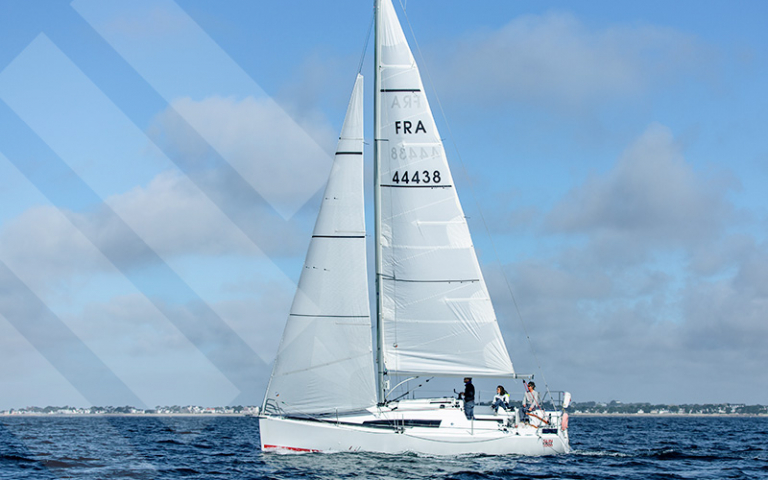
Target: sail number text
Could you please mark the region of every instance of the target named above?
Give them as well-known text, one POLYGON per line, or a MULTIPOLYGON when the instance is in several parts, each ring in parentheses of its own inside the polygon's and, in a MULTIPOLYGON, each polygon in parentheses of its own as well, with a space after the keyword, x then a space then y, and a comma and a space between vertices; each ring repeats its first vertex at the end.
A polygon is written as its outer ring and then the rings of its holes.
POLYGON ((413 183, 418 184, 422 183, 427 184, 431 183, 438 184, 441 182, 441 175, 439 170, 435 170, 431 172, 427 170, 420 171, 416 171, 409 173, 408 171, 400 172, 396 171, 391 181, 395 184, 406 184, 413 183))
POLYGON ((390 156, 392 160, 420 159, 435 158, 440 157, 441 153, 440 149, 436 147, 431 147, 431 154, 429 148, 421 147, 392 147, 390 156))
POLYGON ((420 120, 415 123, 411 121, 406 120, 404 121, 395 121, 395 134, 411 134, 426 133, 426 129, 422 121, 420 120))

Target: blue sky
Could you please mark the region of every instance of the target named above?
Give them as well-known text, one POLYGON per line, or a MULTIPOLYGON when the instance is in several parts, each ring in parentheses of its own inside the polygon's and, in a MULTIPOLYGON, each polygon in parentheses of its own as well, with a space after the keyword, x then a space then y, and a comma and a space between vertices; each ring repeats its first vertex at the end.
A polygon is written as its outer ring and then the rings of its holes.
MULTIPOLYGON (((0 365, 0 409, 33 405, 259 404, 290 304, 318 204, 371 19, 371 2, 219 2, 156 0, 132 1, 3 2, 0 16, 0 365)), ((576 400, 767 403, 768 273, 768 93, 768 35, 763 27, 768 8, 763 2, 741 2, 737 8, 722 2, 440 2, 409 0, 405 8, 419 47, 416 53, 512 359, 518 371, 543 374, 552 389, 573 391, 576 400), (523 328, 502 272, 508 280, 522 317, 523 328)), ((362 67, 371 91, 371 45, 362 67)))

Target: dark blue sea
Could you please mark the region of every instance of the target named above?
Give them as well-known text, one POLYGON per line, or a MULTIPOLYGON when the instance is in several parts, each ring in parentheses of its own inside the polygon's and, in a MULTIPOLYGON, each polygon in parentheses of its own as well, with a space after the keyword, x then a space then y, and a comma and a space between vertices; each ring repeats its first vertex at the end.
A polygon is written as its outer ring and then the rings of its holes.
POLYGON ((768 478, 768 418, 571 417, 572 454, 554 457, 482 456, 439 458, 413 455, 341 454, 262 454, 259 449, 257 419, 250 417, 0 417, 0 479, 337 479, 349 478, 424 479, 745 479, 768 478))

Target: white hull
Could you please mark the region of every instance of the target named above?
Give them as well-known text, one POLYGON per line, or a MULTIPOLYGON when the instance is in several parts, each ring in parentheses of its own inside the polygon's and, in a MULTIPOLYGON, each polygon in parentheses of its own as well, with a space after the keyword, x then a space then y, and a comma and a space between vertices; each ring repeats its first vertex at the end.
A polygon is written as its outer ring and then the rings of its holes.
POLYGON ((567 429, 561 428, 560 412, 542 412, 551 423, 538 426, 517 421, 515 413, 494 416, 489 407, 476 407, 476 420, 471 421, 466 419, 460 402, 449 400, 443 401, 416 400, 400 402, 383 408, 371 408, 368 413, 321 420, 288 418, 262 415, 259 419, 262 451, 297 452, 332 452, 361 451, 394 454, 409 452, 431 455, 487 454, 494 455, 550 455, 570 452, 567 429))

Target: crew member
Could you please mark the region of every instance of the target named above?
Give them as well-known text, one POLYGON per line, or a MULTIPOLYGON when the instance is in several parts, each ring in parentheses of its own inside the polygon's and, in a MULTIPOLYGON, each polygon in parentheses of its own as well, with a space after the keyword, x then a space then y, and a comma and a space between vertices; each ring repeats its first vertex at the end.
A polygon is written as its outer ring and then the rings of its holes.
POLYGON ((464 378, 465 387, 464 392, 459 393, 459 399, 464 399, 464 406, 465 414, 467 419, 474 419, 473 411, 474 411, 475 389, 471 381, 473 380, 469 377, 464 378))
POLYGON ((497 414, 500 407, 505 410, 509 408, 509 394, 507 393, 502 385, 498 385, 496 394, 493 402, 492 407, 497 414))
POLYGON ((540 409, 540 399, 539 392, 535 390, 535 384, 532 380, 526 384, 526 392, 523 401, 523 407, 526 412, 530 412, 537 409, 540 409))

